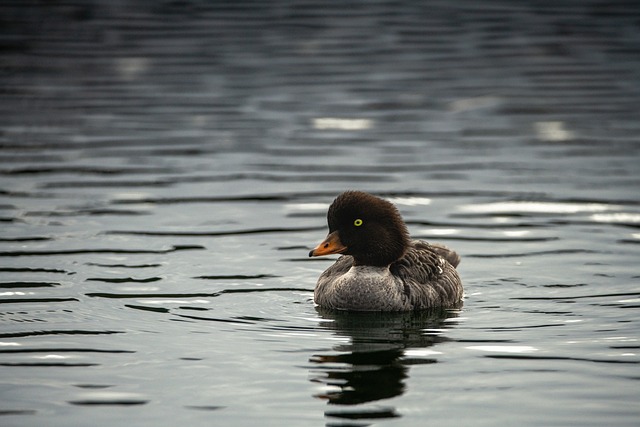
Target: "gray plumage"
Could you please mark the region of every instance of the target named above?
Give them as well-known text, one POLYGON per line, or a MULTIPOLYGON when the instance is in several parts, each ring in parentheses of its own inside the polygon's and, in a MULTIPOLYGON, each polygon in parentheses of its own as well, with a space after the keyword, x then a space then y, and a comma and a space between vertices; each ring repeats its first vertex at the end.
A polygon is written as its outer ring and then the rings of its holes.
POLYGON ((347 192, 338 196, 330 208, 328 216, 330 233, 326 240, 310 252, 310 256, 338 253, 345 253, 319 277, 314 294, 314 301, 322 307, 341 310, 366 311, 402 311, 457 306, 463 298, 463 288, 456 267, 461 260, 457 253, 442 245, 409 239, 405 224, 396 208, 389 202, 366 193, 358 192, 347 192), (355 221, 360 221, 359 225, 353 226, 355 221))
MULTIPOLYGON (((341 310, 366 311, 403 311, 444 307, 454 307, 462 300, 463 292, 462 284, 455 267, 438 253, 443 250, 442 246, 435 247, 423 241, 412 241, 411 246, 404 257, 387 267, 379 267, 353 266, 353 256, 343 255, 319 277, 314 293, 314 301, 322 307, 341 310)), ((456 256, 455 251, 446 250, 456 256)))

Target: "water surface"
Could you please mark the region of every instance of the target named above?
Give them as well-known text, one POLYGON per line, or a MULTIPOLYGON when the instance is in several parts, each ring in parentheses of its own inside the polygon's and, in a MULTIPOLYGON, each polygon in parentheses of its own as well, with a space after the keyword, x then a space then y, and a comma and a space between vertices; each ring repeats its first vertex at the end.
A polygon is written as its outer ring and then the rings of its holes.
POLYGON ((0 425, 97 425, 426 425, 637 425, 639 417, 640 204, 639 7, 632 3, 570 2, 446 2, 354 3, 329 2, 227 3, 199 1, 152 3, 140 1, 126 3, 75 2, 33 7, 22 2, 3 4, 0 146, 0 425), (415 237, 447 244, 460 252, 466 296, 462 309, 402 314, 341 314, 318 310, 311 299, 316 278, 333 260, 307 258, 307 252, 326 236, 325 210, 336 195, 347 188, 369 191, 396 202, 415 237))

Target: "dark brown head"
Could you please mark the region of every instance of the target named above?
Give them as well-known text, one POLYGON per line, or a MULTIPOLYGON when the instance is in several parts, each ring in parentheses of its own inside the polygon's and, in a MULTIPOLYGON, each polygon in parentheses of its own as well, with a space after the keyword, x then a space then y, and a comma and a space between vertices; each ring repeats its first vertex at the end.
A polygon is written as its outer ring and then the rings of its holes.
POLYGON ((330 206, 327 217, 329 228, 329 234, 326 239, 310 252, 309 256, 318 256, 339 253, 353 256, 356 265, 386 266, 401 258, 405 254, 410 241, 406 226, 398 210, 392 203, 367 193, 358 191, 348 191, 339 195, 330 206))

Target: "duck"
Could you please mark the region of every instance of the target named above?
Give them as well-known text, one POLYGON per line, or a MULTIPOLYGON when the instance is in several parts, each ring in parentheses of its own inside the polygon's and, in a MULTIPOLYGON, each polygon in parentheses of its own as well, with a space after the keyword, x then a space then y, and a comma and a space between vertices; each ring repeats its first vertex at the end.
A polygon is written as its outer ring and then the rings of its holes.
POLYGON ((374 311, 387 312, 459 307, 463 298, 463 285, 456 269, 460 261, 459 255, 444 245, 411 239, 406 225, 398 209, 389 201, 365 192, 350 190, 338 195, 328 209, 327 218, 329 232, 325 239, 309 252, 309 257, 315 257, 336 254, 342 255, 320 275, 314 290, 314 302, 319 307, 332 310, 353 311, 374 311))

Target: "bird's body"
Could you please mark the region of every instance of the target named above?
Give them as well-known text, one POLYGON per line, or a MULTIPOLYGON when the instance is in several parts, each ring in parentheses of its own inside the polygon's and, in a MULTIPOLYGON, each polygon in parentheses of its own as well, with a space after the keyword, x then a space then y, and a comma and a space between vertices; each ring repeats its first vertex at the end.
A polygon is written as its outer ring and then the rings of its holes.
POLYGON ((366 193, 352 191, 341 194, 330 207, 328 217, 330 232, 327 238, 310 253, 310 257, 335 253, 345 254, 320 275, 314 294, 315 302, 323 308, 358 311, 403 311, 441 307, 454 307, 462 300, 463 292, 462 284, 456 270, 459 258, 455 252, 441 245, 409 239, 405 224, 396 208, 389 202, 366 193))

